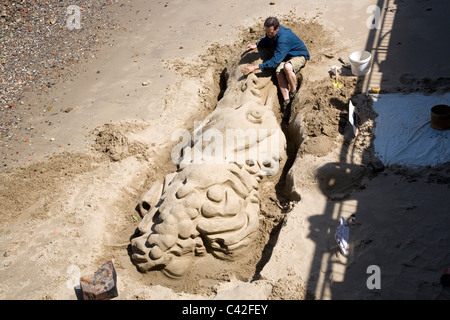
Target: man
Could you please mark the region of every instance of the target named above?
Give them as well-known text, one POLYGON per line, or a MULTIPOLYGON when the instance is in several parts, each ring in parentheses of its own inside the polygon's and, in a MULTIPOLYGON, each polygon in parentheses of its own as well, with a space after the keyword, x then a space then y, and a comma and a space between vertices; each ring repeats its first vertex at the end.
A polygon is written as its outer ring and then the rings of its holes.
POLYGON ((252 50, 261 47, 268 47, 274 51, 273 57, 261 64, 247 66, 244 70, 244 74, 246 75, 256 70, 263 70, 267 68, 276 68, 276 74, 280 91, 283 98, 283 111, 289 106, 297 91, 297 80, 296 75, 305 65, 310 56, 306 46, 302 40, 288 28, 281 26, 277 18, 273 17, 268 17, 264 24, 264 28, 266 36, 262 38, 255 44, 249 44, 246 50, 252 50))

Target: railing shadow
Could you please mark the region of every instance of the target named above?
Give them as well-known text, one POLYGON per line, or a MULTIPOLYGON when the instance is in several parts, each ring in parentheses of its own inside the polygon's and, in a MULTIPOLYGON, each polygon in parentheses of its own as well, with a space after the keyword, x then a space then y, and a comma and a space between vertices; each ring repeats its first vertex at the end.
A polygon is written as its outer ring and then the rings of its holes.
MULTIPOLYGON (((345 284, 346 278, 349 278, 344 263, 354 258, 352 249, 349 251, 346 258, 338 257, 341 253, 335 239, 335 231, 343 217, 348 224, 354 215, 344 209, 344 202, 348 197, 352 187, 356 185, 353 180, 370 173, 369 163, 353 163, 354 144, 359 142, 357 137, 349 135, 349 113, 342 110, 348 108, 349 101, 343 101, 335 99, 329 103, 341 111, 339 124, 347 122, 346 131, 341 126, 338 130, 340 134, 344 135, 344 140, 340 149, 340 162, 328 163, 317 169, 316 180, 320 190, 327 198, 325 208, 321 214, 309 217, 310 231, 308 237, 315 242, 316 247, 311 261, 309 278, 307 282, 307 289, 314 294, 317 299, 326 299, 330 298, 345 299, 342 295, 343 287, 348 288, 352 286, 365 286, 367 283, 357 284, 345 284), (332 278, 333 268, 339 268, 343 269, 342 282, 332 278), (328 248, 323 248, 324 242, 316 239, 328 239, 328 248), (334 229, 329 226, 334 225, 334 229)), ((383 71, 388 65, 389 51, 393 45, 389 40, 398 25, 411 25, 406 21, 397 21, 395 12, 389 11, 395 4, 396 0, 379 0, 376 4, 380 10, 380 29, 374 28, 369 30, 365 50, 371 53, 372 72, 364 76, 358 77, 354 92, 354 94, 368 94, 371 85, 383 83, 383 71)), ((363 158, 370 159, 373 155, 373 144, 368 146, 366 151, 369 155, 363 158)), ((358 212, 358 203, 352 210, 353 214, 364 214, 358 212)), ((413 37, 415 26, 411 26, 411 37, 413 37)), ((368 13, 362 11, 362 17, 369 17, 368 13)), ((393 60, 401 58, 396 56, 393 60)))
MULTIPOLYGON (((448 89, 449 78, 442 74, 448 73, 449 65, 433 50, 445 50, 449 48, 449 41, 436 41, 445 29, 448 30, 449 24, 447 14, 450 8, 450 4, 439 1, 415 2, 396 0, 378 0, 376 4, 380 10, 380 27, 369 30, 365 50, 371 53, 372 71, 364 77, 358 77, 354 95, 367 95, 372 86, 381 86, 381 94, 400 91, 404 93, 418 91, 419 87, 413 87, 425 79, 439 82, 448 89), (420 48, 426 48, 421 60, 421 54, 411 50, 420 38, 420 48), (424 60, 426 56, 436 61, 424 60), (432 31, 427 35, 425 30, 432 31), (400 82, 400 87, 394 87, 400 82), (420 13, 420 17, 413 14, 420 13)), ((367 146, 362 158, 367 160, 364 164, 353 163, 352 146, 359 142, 357 138, 345 139, 341 147, 340 162, 328 163, 317 170, 316 177, 319 188, 328 199, 325 208, 321 214, 309 217, 310 231, 309 237, 316 245, 312 259, 307 287, 318 299, 377 299, 383 297, 382 293, 368 290, 366 282, 361 283, 361 272, 366 272, 366 266, 352 264, 350 271, 345 263, 356 259, 355 253, 351 246, 346 259, 336 257, 340 254, 335 238, 335 232, 341 218, 346 219, 350 228, 350 238, 352 237, 352 224, 350 220, 354 217, 345 210, 345 200, 349 200, 340 189, 352 185, 352 181, 360 170, 367 176, 373 176, 373 166, 369 159, 374 159, 373 140, 371 145, 367 146), (341 268, 343 281, 332 279, 333 268, 341 268), (318 239, 328 239, 328 247, 324 248, 324 240, 319 243, 318 239), (362 297, 353 292, 364 292, 362 297), (354 275, 359 272, 359 277, 354 275)), ((384 197, 386 192, 381 188, 374 191, 373 203, 365 203, 363 207, 377 207, 384 197)), ((359 216, 370 214, 361 210, 362 204, 350 199, 355 206, 351 211, 359 216)), ((329 101, 338 109, 342 109, 349 101, 335 101, 329 101)), ((364 239, 349 239, 363 245, 370 245, 371 240, 364 239)), ((340 123, 348 122, 349 113, 341 112, 340 123)), ((369 18, 369 13, 361 12, 361 16, 369 18)), ((347 134, 340 129, 339 134, 347 134)))

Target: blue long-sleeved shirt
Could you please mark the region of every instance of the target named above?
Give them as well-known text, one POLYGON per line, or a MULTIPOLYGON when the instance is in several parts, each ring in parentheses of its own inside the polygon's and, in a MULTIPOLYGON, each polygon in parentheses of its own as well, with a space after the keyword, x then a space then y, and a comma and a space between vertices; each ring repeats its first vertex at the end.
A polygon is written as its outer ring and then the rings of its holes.
POLYGON ((266 36, 260 39, 260 41, 256 43, 258 47, 268 47, 274 49, 274 54, 272 58, 259 65, 259 69, 263 70, 267 68, 275 68, 283 61, 288 61, 291 57, 300 56, 305 56, 306 59, 309 60, 310 56, 306 46, 302 40, 290 29, 284 27, 280 25, 279 29, 275 37, 271 38, 266 36))

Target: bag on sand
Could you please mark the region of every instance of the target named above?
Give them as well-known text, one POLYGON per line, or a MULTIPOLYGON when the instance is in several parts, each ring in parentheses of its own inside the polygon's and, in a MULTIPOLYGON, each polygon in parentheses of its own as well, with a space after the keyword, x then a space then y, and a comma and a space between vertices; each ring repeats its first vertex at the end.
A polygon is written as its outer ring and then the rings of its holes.
POLYGON ((341 216, 340 224, 337 229, 335 234, 335 238, 337 243, 338 244, 342 254, 347 257, 348 248, 349 228, 344 218, 342 217, 341 216))

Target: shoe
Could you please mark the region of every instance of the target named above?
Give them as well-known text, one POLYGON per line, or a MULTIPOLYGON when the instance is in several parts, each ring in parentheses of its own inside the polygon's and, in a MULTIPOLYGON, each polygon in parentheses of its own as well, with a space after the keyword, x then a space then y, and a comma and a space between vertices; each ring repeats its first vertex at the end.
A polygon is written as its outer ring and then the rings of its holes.
POLYGON ((295 96, 295 94, 299 91, 297 90, 296 90, 292 92, 289 92, 289 98, 292 100, 295 96))
POLYGON ((284 112, 287 109, 291 102, 291 99, 288 99, 284 100, 282 105, 281 108, 282 110, 280 111, 284 112))

